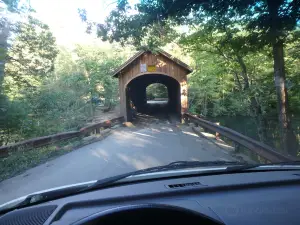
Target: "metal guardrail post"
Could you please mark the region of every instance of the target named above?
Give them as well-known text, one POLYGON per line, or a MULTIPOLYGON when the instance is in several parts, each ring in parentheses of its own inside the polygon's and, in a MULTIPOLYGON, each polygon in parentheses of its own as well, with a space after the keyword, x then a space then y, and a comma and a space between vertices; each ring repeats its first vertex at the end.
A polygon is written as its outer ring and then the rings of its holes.
MULTIPOLYGON (((216 140, 219 140, 220 139, 220 135, 217 131, 215 134, 216 140)), ((217 122, 214 124, 219 125, 220 125, 220 122, 217 122)))

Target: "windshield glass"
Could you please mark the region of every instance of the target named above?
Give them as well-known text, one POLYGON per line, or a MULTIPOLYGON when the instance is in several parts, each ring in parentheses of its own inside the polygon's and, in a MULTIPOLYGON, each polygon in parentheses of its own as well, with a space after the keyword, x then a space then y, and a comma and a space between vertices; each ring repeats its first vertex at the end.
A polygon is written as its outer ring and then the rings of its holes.
POLYGON ((176 163, 166 169, 176 169, 178 165, 208 168, 244 164, 288 163, 299 160, 300 118, 300 48, 299 7, 296 0, 268 1, 262 0, 246 0, 240 1, 212 0, 205 4, 199 0, 192 4, 181 0, 168 1, 164 0, 147 1, 133 0, 83 0, 61 1, 45 0, 0 0, 0 205, 4 203, 32 193, 63 186, 94 181, 144 169, 176 163), (210 162, 195 165, 189 161, 210 162))

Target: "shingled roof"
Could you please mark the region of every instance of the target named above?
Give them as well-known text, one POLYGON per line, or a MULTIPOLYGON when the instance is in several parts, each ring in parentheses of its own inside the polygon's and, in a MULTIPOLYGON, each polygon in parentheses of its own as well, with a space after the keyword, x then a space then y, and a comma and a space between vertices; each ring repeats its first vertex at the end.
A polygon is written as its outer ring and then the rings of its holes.
MULTIPOLYGON (((117 77, 121 71, 131 64, 132 63, 139 57, 143 54, 150 51, 142 50, 138 52, 129 59, 113 72, 112 76, 117 77)), ((166 52, 160 49, 160 50, 156 51, 160 54, 166 57, 174 62, 188 71, 189 73, 192 72, 192 69, 186 64, 180 60, 166 52)))

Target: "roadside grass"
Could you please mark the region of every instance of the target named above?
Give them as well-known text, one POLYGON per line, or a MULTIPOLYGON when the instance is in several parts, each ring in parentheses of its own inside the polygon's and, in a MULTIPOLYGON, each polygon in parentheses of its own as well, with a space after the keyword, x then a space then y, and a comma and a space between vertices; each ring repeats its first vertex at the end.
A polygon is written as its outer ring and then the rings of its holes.
POLYGON ((42 147, 33 149, 28 149, 24 150, 20 149, 17 151, 10 152, 8 157, 4 158, 0 158, 0 182, 20 174, 26 171, 26 170, 34 167, 56 158, 86 145, 102 140, 110 134, 111 129, 107 129, 103 130, 101 128, 101 134, 93 134, 93 135, 81 138, 77 137, 77 138, 70 139, 66 141, 61 141, 56 143, 49 146, 42 147))
POLYGON ((49 146, 32 149, 21 150, 10 152, 8 157, 0 159, 0 182, 4 180, 12 177, 18 175, 28 169, 34 167, 38 165, 46 162, 57 157, 67 153, 81 146, 82 146, 82 139, 77 138, 67 141, 60 142, 49 146))

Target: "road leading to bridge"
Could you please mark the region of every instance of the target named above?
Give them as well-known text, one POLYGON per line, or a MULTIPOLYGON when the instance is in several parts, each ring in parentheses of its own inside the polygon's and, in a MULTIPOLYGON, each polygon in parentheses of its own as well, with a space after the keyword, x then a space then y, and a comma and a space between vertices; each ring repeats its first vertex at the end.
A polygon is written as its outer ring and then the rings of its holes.
POLYGON ((172 124, 166 120, 153 120, 150 124, 146 124, 146 128, 141 121, 138 126, 134 128, 119 128, 112 131, 112 134, 103 140, 83 147, 46 163, 31 169, 20 175, 7 180, 0 183, 0 204, 29 193, 59 186, 99 179, 140 169, 167 164, 174 161, 183 160, 198 160, 202 161, 221 160, 235 160, 225 151, 221 149, 211 142, 194 134, 190 128, 185 126, 172 124))

